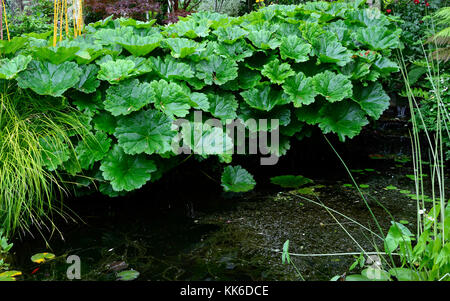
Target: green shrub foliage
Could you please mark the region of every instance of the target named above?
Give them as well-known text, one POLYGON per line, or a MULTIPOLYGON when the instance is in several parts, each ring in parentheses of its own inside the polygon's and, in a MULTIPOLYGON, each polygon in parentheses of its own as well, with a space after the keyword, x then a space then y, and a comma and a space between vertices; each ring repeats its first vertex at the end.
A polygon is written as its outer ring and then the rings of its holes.
MULTIPOLYGON (((378 118, 389 105, 389 99, 378 80, 398 70, 397 65, 388 58, 393 50, 399 47, 400 30, 384 15, 375 9, 364 8, 364 2, 313 2, 300 5, 272 5, 240 17, 208 12, 195 13, 170 26, 161 26, 129 19, 108 19, 88 25, 84 36, 59 42, 57 47, 52 47, 49 35, 29 34, 0 44, 0 51, 3 57, 0 68, 0 79, 16 84, 19 89, 32 89, 37 99, 42 96, 66 99, 88 116, 96 139, 78 142, 76 158, 55 153, 54 167, 73 175, 86 174, 98 180, 100 191, 113 196, 142 187, 147 182, 157 180, 177 159, 170 145, 174 139, 182 140, 200 156, 218 155, 221 162, 231 163, 233 157, 220 151, 229 150, 232 141, 225 131, 207 124, 194 124, 194 111, 203 111, 203 120, 215 117, 224 123, 230 119, 239 118, 253 131, 262 129, 245 121, 254 118, 279 118, 279 127, 267 125, 266 130, 280 129, 280 149, 269 148, 270 152, 281 155, 289 149, 289 139, 302 139, 316 128, 325 133, 334 133, 343 141, 360 133, 362 127, 368 124, 370 118, 378 118), (192 127, 178 131, 171 122, 178 118, 184 118, 191 123, 192 127), (200 130, 202 139, 192 139, 200 130), (80 165, 70 164, 77 159, 80 165)), ((249 176, 240 169, 226 169, 224 186, 239 192, 254 187, 253 181, 239 185, 238 179, 232 179, 233 174, 249 176)))

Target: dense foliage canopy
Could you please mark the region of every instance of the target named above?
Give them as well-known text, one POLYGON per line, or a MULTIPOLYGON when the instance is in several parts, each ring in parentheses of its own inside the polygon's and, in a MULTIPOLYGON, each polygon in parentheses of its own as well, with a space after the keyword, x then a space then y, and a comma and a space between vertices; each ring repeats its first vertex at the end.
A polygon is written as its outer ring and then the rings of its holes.
MULTIPOLYGON (((229 149, 232 141, 224 130, 204 124, 178 133, 172 124, 173 120, 182 117, 193 122, 194 111, 202 110, 205 116, 219 118, 223 123, 236 118, 245 122, 253 118, 279 119, 280 149, 270 151, 282 156, 289 148, 289 140, 294 137, 301 139, 317 127, 324 133, 336 133, 342 141, 358 134, 371 118, 377 119, 389 105, 389 98, 378 80, 398 70, 398 66, 388 58, 392 51, 400 46, 400 30, 376 9, 363 8, 364 1, 354 2, 313 2, 296 6, 272 5, 241 17, 231 17, 217 13, 203 12, 193 14, 172 25, 160 26, 131 19, 107 19, 87 26, 85 36, 62 41, 55 47, 50 46, 48 34, 28 34, 0 44, 0 52, 3 57, 0 67, 0 78, 8 82, 10 88, 30 89, 37 98, 48 97, 60 102, 67 101, 85 114, 96 139, 82 139, 75 141, 76 155, 72 157, 69 152, 52 153, 51 146, 46 149, 49 154, 48 169, 59 169, 72 175, 85 174, 99 181, 101 192, 114 196, 140 188, 149 181, 157 180, 176 158, 171 145, 175 138, 183 141, 197 154, 205 157, 216 154, 222 162, 231 163, 232 155, 222 152, 229 149), (192 131, 202 130, 201 141, 192 141, 192 131)), ((254 187, 254 179, 237 165, 225 170, 223 187, 231 191, 244 191, 254 187)), ((279 128, 267 126, 269 131, 279 128)))

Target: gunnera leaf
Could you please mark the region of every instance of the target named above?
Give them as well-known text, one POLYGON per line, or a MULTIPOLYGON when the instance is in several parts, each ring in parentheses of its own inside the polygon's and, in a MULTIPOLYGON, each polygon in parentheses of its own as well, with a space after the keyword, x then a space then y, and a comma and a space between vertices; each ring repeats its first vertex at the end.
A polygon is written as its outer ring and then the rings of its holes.
POLYGON ((313 81, 314 87, 317 93, 323 96, 330 102, 336 102, 352 96, 352 84, 350 80, 345 76, 341 74, 337 74, 327 70, 327 71, 318 74, 313 77, 313 81))
POLYGON ((360 28, 357 33, 357 40, 364 45, 367 45, 370 49, 375 51, 399 47, 401 30, 392 31, 388 30, 384 27, 370 27, 368 28, 360 28))
POLYGON ((385 93, 381 84, 379 83, 371 83, 365 87, 361 85, 355 87, 352 99, 359 103, 362 108, 367 114, 377 120, 381 115, 389 106, 390 101, 390 97, 385 93))
POLYGON ((148 36, 129 35, 120 40, 119 44, 134 56, 145 56, 151 52, 155 49, 160 46, 161 41, 163 40, 163 36, 158 33, 148 36))
POLYGON ((216 53, 222 56, 224 56, 237 62, 242 62, 245 58, 250 57, 252 56, 254 51, 250 45, 243 40, 239 40, 232 44, 220 43, 218 43, 215 49, 216 53))
POLYGON ((167 116, 161 112, 155 110, 139 111, 132 115, 123 117, 118 120, 117 126, 114 135, 117 137, 119 144, 127 154, 139 154, 144 153, 148 154, 159 153, 161 154, 171 150, 171 146, 172 140, 176 133, 171 128, 172 124, 172 120, 167 116))
POLYGON ((260 73, 270 79, 271 82, 275 84, 283 84, 285 81, 285 79, 293 75, 295 75, 295 72, 293 71, 288 63, 282 63, 277 59, 276 59, 265 65, 264 66, 262 71, 260 73))
POLYGON ((325 135, 330 132, 336 133, 341 141, 345 141, 345 137, 353 138, 355 136, 361 131, 362 127, 368 124, 368 120, 365 116, 365 113, 358 104, 352 101, 341 101, 343 102, 332 103, 328 103, 320 110, 320 114, 322 117, 319 126, 325 135))
POLYGON ((278 48, 281 44, 281 41, 276 38, 274 33, 270 31, 266 30, 262 30, 258 31, 253 31, 248 34, 248 39, 252 42, 255 47, 265 50, 278 48))
POLYGON ((206 84, 211 85, 214 83, 218 85, 222 85, 238 77, 238 68, 237 63, 233 60, 224 58, 214 55, 207 60, 202 61, 196 66, 197 74, 196 74, 199 79, 203 80, 206 84))
POLYGON ((177 117, 184 117, 188 114, 190 107, 190 100, 189 98, 190 90, 188 95, 181 86, 173 82, 168 82, 162 79, 158 81, 152 81, 150 84, 150 91, 155 107, 163 112, 167 115, 172 118, 177 117))
POLYGON ((313 45, 315 53, 321 62, 326 63, 335 63, 339 66, 343 66, 351 61, 351 52, 346 49, 337 39, 335 35, 329 32, 326 32, 313 41, 313 45))
POLYGON ((15 78, 18 73, 26 69, 32 58, 31 56, 30 56, 19 55, 11 59, 1 59, 0 62, 0 79, 5 79, 9 80, 15 78))
POLYGON ((110 86, 106 92, 105 109, 115 116, 124 115, 128 115, 133 112, 139 110, 148 104, 154 101, 154 99, 151 88, 149 83, 140 83, 138 79, 131 80, 131 79, 114 86, 110 86))
POLYGON ((236 42, 237 40, 242 38, 248 34, 248 32, 240 27, 236 25, 230 25, 232 26, 228 26, 220 27, 212 33, 217 36, 219 42, 223 42, 227 44, 232 44, 236 42))
POLYGON ((123 80, 124 80, 137 74, 136 65, 132 60, 126 59, 116 59, 118 60, 113 60, 105 62, 100 64, 100 70, 98 73, 98 79, 107 81, 111 84, 116 84, 123 80))
POLYGON ((224 170, 221 177, 222 185, 225 191, 238 192, 244 192, 252 190, 256 184, 256 183, 252 175, 245 169, 238 165, 239 166, 227 166, 224 170))
POLYGON ((76 63, 68 62, 58 65, 47 62, 41 62, 32 60, 28 65, 28 69, 20 73, 17 79, 19 86, 24 89, 29 88, 41 95, 48 95, 56 97, 62 96, 63 93, 70 88, 75 86, 79 82, 82 71, 81 70, 76 63))
POLYGON ((112 140, 108 137, 106 133, 99 131, 95 135, 86 137, 84 140, 80 141, 75 150, 79 164, 84 169, 91 169, 94 163, 103 159, 106 155, 110 149, 112 140))
POLYGON ((145 183, 151 179, 152 173, 157 170, 155 163, 151 160, 147 159, 145 155, 132 156, 125 153, 119 145, 115 145, 108 153, 101 163, 100 169, 105 180, 109 180, 114 191, 132 191, 141 188, 145 183))
POLYGON ((97 66, 93 64, 88 64, 90 65, 81 65, 80 67, 82 71, 78 85, 77 84, 76 89, 83 92, 88 94, 96 91, 100 84, 100 82, 97 78, 97 76, 99 69, 97 66))
POLYGON ((313 82, 313 78, 306 77, 301 71, 294 76, 287 79, 283 85, 284 93, 288 94, 295 107, 300 107, 303 105, 308 105, 314 102, 317 94, 314 87, 313 82))
POLYGON ((171 51, 171 55, 175 58, 183 58, 185 57, 193 54, 204 49, 200 44, 192 40, 184 38, 170 38, 165 40, 164 40, 167 46, 171 51))
POLYGON ((263 86, 258 86, 254 88, 240 93, 246 103, 253 108, 260 110, 268 111, 272 110, 275 106, 279 105, 286 104, 290 101, 288 97, 281 91, 273 89, 268 84, 263 86))
POLYGON ((222 120, 231 120, 236 118, 236 111, 238 107, 238 102, 233 94, 229 93, 208 93, 207 95, 210 106, 209 107, 209 111, 213 116, 221 119, 222 120))
POLYGON ((185 80, 187 81, 195 76, 194 72, 191 67, 191 66, 185 63, 177 61, 177 60, 170 56, 163 57, 165 58, 157 57, 151 57, 150 61, 153 67, 153 70, 162 78, 166 80, 185 80))
POLYGON ((32 49, 34 57, 44 61, 49 61, 50 63, 58 65, 64 62, 70 61, 76 58, 76 53, 81 49, 78 47, 63 47, 65 46, 49 47, 45 46, 43 47, 35 47, 32 49))
POLYGON ((298 63, 307 61, 309 58, 309 54, 311 51, 312 46, 299 37, 294 35, 290 35, 281 39, 280 52, 281 58, 284 60, 288 58, 293 59, 298 63))

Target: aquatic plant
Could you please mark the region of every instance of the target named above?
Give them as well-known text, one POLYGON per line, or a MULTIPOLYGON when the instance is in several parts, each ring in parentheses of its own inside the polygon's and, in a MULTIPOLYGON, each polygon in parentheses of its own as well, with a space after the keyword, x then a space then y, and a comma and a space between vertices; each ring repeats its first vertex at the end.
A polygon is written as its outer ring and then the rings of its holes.
MULTIPOLYGON (((128 19, 109 19, 86 26, 87 36, 61 42, 55 47, 48 47, 45 39, 17 38, 3 45, 0 51, 11 58, 4 61, 8 69, 3 76, 22 89, 30 89, 39 94, 58 98, 64 96, 75 106, 91 118, 90 123, 97 131, 102 151, 94 156, 91 147, 76 146, 76 156, 92 157, 89 163, 82 166, 83 170, 101 170, 98 180, 111 188, 102 191, 122 192, 137 189, 154 177, 158 172, 157 161, 174 156, 170 146, 177 133, 170 128, 170 122, 179 116, 191 119, 195 110, 202 110, 207 116, 219 118, 222 122, 237 117, 245 123, 256 116, 274 118, 279 115, 281 141, 287 141, 294 136, 300 138, 316 124, 324 133, 336 133, 341 140, 354 137, 369 122, 367 117, 377 119, 389 104, 389 98, 376 80, 399 68, 385 56, 399 46, 398 31, 383 14, 377 19, 369 19, 370 9, 359 8, 362 3, 334 3, 318 2, 292 7, 273 5, 239 18, 204 12, 191 15, 172 25, 163 27, 128 19), (25 47, 38 42, 39 47, 25 47), (133 172, 123 173, 131 167, 133 172)), ((213 130, 202 137, 203 142, 227 139, 224 132, 213 130)), ((75 174, 81 170, 67 169, 67 156, 59 158, 52 167, 75 174)), ((268 151, 280 155, 289 150, 289 143, 282 143, 281 149, 268 151)), ((216 148, 198 154, 205 156, 218 153, 216 148)), ((231 155, 219 155, 220 160, 230 163, 231 155)), ((186 130, 181 137, 186 141, 190 137, 186 130)), ((200 149, 187 141, 193 151, 200 149)))

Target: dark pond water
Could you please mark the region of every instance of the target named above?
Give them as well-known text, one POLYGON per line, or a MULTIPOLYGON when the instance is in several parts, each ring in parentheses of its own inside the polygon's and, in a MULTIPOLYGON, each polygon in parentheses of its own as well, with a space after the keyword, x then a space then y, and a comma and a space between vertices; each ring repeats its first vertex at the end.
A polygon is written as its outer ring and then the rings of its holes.
MULTIPOLYGON (((81 280, 115 280, 117 271, 124 269, 133 269, 140 272, 139 280, 300 280, 293 266, 281 264, 281 251, 284 241, 290 239, 290 252, 305 254, 322 254, 355 252, 375 250, 375 245, 381 246, 380 232, 357 190, 343 185, 351 182, 344 168, 325 140, 320 136, 292 146, 291 152, 274 167, 261 167, 255 164, 259 159, 237 158, 235 164, 241 164, 255 175, 258 185, 256 191, 246 194, 224 194, 212 179, 220 180, 220 170, 209 162, 191 162, 169 173, 161 182, 124 198, 108 199, 97 195, 74 199, 67 203, 82 219, 77 223, 59 224, 65 240, 56 235, 45 244, 38 235, 35 240, 29 237, 15 242, 12 267, 21 270, 25 280, 66 280, 67 256, 76 254, 81 260, 81 280), (270 184, 269 177, 284 174, 300 174, 311 178, 316 182, 306 189, 297 190, 282 189, 270 184), (32 254, 49 250, 57 255, 56 259, 39 267, 30 261, 32 254), (329 213, 320 203, 340 213, 329 213)), ((399 190, 413 190, 413 181, 405 176, 412 173, 408 154, 410 147, 404 120, 389 118, 368 129, 359 137, 345 144, 332 142, 352 170, 358 184, 369 185, 363 189, 369 204, 383 231, 389 228, 391 219, 386 209, 395 219, 409 221, 408 227, 413 230, 416 217, 416 202, 399 190), (397 186, 396 190, 385 189, 388 185, 397 186)), ((351 255, 291 257, 305 280, 328 280, 333 276, 347 272, 354 259, 351 255)))

